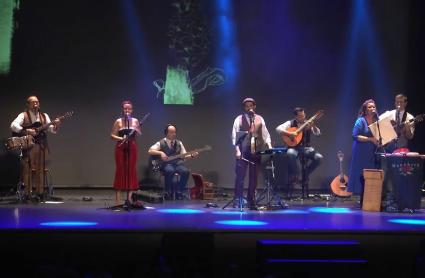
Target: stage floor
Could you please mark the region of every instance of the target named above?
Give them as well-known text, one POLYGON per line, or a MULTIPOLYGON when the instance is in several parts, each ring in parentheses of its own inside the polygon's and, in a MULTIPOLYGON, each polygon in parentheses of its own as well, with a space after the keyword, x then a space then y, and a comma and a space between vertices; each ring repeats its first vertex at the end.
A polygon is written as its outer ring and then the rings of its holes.
MULTIPOLYGON (((147 210, 112 210, 106 208, 113 205, 113 190, 58 190, 55 196, 62 198, 63 202, 54 203, 26 204, 12 204, 13 197, 4 197, 0 202, 0 230, 69 230, 99 230, 122 231, 163 232, 183 231, 198 232, 236 232, 298 233, 403 233, 425 234, 425 209, 418 210, 414 213, 401 213, 367 212, 361 211, 355 201, 332 201, 320 200, 288 201, 289 208, 270 211, 255 211, 245 210, 241 212, 236 208, 221 209, 228 201, 224 199, 212 201, 187 200, 171 201, 155 204, 145 203, 147 210), (206 208, 208 202, 218 204, 219 208, 206 208), (83 201, 83 197, 91 197, 92 201, 83 201)), ((425 208, 423 199, 421 208, 425 208)))

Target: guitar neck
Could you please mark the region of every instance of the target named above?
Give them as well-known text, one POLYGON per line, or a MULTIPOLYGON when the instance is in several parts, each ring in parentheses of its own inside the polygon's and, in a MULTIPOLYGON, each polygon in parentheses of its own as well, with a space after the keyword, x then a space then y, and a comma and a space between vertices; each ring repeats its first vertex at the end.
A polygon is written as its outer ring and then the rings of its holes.
POLYGON ((197 149, 187 152, 183 154, 180 154, 169 157, 167 161, 171 161, 176 159, 180 159, 186 157, 188 155, 195 154, 193 153, 199 152, 197 153, 210 149, 208 148, 204 148, 200 149, 197 149))
POLYGON ((339 164, 340 170, 340 177, 343 178, 344 176, 343 170, 342 167, 342 161, 340 161, 340 166, 339 164))

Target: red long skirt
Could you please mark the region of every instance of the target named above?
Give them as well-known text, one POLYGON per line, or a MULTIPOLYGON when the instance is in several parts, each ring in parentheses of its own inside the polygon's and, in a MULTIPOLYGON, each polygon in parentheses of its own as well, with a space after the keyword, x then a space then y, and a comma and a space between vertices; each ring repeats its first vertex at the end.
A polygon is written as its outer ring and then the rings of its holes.
POLYGON ((114 189, 119 190, 138 190, 138 183, 136 166, 137 162, 137 146, 135 140, 130 140, 128 144, 126 142, 119 147, 119 141, 115 147, 115 157, 116 167, 114 183, 114 189))

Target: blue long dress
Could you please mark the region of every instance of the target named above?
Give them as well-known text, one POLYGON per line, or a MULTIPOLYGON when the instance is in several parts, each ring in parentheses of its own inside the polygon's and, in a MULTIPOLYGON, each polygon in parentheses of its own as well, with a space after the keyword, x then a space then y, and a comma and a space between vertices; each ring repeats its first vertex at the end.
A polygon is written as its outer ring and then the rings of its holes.
POLYGON ((349 175, 348 191, 353 193, 354 195, 358 195, 362 194, 363 190, 364 182, 363 173, 363 169, 375 169, 375 154, 376 146, 371 142, 360 142, 357 138, 358 135, 362 135, 368 137, 373 136, 364 117, 359 117, 356 121, 353 128, 352 137, 353 137, 352 154, 350 166, 349 175))

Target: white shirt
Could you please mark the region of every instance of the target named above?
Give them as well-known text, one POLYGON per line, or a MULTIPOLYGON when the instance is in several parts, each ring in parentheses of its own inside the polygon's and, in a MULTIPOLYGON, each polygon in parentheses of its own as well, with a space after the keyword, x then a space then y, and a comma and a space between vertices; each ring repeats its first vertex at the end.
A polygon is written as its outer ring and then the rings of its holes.
MULTIPOLYGON (((160 151, 160 141, 162 140, 160 140, 150 147, 150 150, 153 150, 160 151)), ((169 138, 164 138, 162 139, 166 139, 165 140, 167 144, 170 149, 172 148, 172 140, 167 139, 169 138)), ((187 152, 182 142, 181 143, 181 153, 179 154, 183 154, 187 152)), ((176 141, 175 139, 174 141, 176 141)))
MULTIPOLYGON (((260 119, 262 127, 261 132, 263 141, 268 145, 271 146, 271 138, 266 126, 264 119, 259 115, 255 114, 255 117, 260 119)), ((238 115, 234 121, 231 138, 232 138, 232 143, 235 147, 236 141, 236 135, 240 130, 241 123, 242 119, 242 115, 238 115)), ((244 115, 248 123, 250 122, 250 119, 247 113, 242 114, 244 115)))
MULTIPOLYGON (((21 112, 17 117, 11 124, 10 127, 13 132, 19 133, 23 130, 22 124, 24 123, 25 113, 27 112, 21 112)), ((40 115, 40 113, 34 113, 34 112, 30 110, 29 113, 31 120, 32 123, 37 122, 41 122, 40 115)), ((54 134, 56 133, 55 129, 53 125, 49 126, 48 131, 54 134)), ((46 113, 43 113, 45 117, 46 121, 46 123, 50 123, 51 121, 49 117, 46 113)))
MULTIPOLYGON (((400 115, 399 113, 400 118, 399 118, 401 123, 403 121, 403 117, 404 113, 408 113, 407 114, 405 121, 409 121, 415 118, 414 116, 407 112, 400 110, 400 115)), ((396 114, 397 110, 395 109, 390 111, 389 111, 392 120, 396 121, 396 114)), ((413 136, 415 128, 414 125, 410 125, 410 130, 413 136)), ((386 114, 388 112, 387 110, 386 114)))

